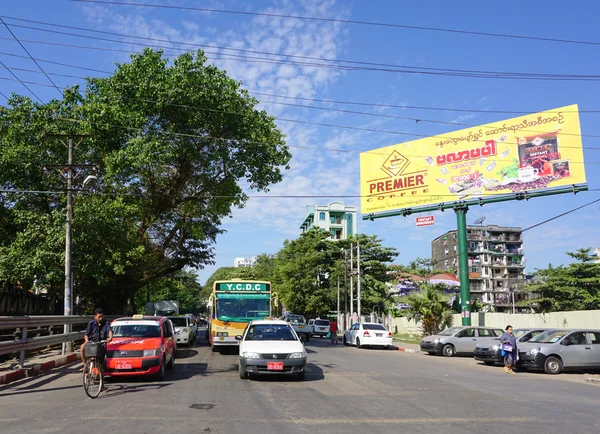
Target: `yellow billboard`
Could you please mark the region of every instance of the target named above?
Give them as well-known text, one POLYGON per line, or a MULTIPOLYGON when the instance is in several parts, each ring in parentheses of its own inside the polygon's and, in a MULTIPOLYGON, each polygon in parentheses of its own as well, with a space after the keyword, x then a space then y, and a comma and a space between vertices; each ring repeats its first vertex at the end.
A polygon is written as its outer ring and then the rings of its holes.
POLYGON ((365 214, 487 197, 519 192, 540 190, 586 182, 578 109, 577 104, 523 116, 364 152, 360 156, 361 212, 365 214))

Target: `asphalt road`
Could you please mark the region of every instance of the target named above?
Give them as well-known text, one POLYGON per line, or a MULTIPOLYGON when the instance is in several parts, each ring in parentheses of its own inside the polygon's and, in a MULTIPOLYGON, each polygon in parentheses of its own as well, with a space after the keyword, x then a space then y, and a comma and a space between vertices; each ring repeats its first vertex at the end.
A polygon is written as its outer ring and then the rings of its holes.
POLYGON ((180 349, 175 371, 168 372, 164 382, 116 379, 109 381, 109 391, 95 400, 87 398, 81 386, 80 364, 0 388, 0 430, 3 434, 20 433, 79 433, 83 432, 168 433, 388 433, 402 431, 417 433, 553 433, 600 432, 600 386, 583 383, 579 375, 566 374, 556 377, 539 374, 505 375, 502 368, 480 365, 468 358, 446 358, 392 351, 356 349, 352 347, 332 346, 324 340, 313 339, 306 346, 309 356, 309 372, 304 382, 272 377, 253 380, 240 380, 237 371, 237 355, 212 353, 204 339, 200 339, 192 349, 180 349))

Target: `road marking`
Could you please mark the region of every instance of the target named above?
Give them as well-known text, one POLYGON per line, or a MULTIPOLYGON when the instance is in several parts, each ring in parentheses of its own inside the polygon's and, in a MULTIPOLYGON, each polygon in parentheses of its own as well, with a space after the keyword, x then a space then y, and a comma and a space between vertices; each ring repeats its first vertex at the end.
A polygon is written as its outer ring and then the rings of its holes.
MULTIPOLYGON (((529 422, 537 422, 541 419, 530 417, 491 418, 489 417, 467 417, 461 418, 457 417, 439 418, 403 418, 385 419, 375 418, 371 419, 367 418, 359 419, 322 419, 310 418, 288 419, 269 419, 265 418, 253 419, 211 418, 198 417, 193 419, 198 419, 205 423, 253 423, 270 424, 277 423, 288 424, 293 423, 301 425, 332 425, 341 424, 345 425, 354 424, 369 424, 380 425, 403 424, 436 424, 459 423, 493 423, 514 424, 529 422)), ((132 420, 181 421, 181 418, 159 417, 143 416, 145 417, 93 416, 81 417, 82 420, 117 420, 119 421, 132 420)))

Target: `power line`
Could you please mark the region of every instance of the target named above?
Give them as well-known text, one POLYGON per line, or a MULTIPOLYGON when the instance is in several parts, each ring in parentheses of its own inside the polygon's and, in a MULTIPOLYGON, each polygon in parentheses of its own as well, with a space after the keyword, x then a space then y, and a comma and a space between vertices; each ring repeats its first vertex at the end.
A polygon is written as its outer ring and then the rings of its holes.
MULTIPOLYGON (((347 101, 282 95, 253 91, 248 88, 248 91, 255 95, 277 98, 333 104, 366 106, 370 107, 387 108, 410 109, 436 111, 443 111, 467 113, 502 114, 527 114, 539 111, 537 110, 524 110, 520 111, 508 110, 478 109, 453 108, 447 107, 418 106, 354 101, 347 101)), ((73 45, 69 44, 57 44, 41 41, 28 40, 24 42, 56 45, 77 48, 96 50, 111 51, 129 53, 138 53, 138 51, 132 50, 107 49, 98 47, 73 45)), ((86 67, 43 59, 36 58, 37 61, 72 68, 107 74, 113 74, 113 72, 86 67)), ((1 55, 23 58, 29 57, 10 53, 0 52, 1 55)), ((584 110, 578 110, 579 113, 600 113, 600 110, 584 110)), ((268 103, 286 105, 286 104, 271 101, 268 103)), ((309 107, 298 103, 297 107, 309 107)), ((561 111, 564 113, 571 113, 575 111, 561 111)), ((74 78, 84 78, 86 77, 68 76, 74 78)), ((427 121, 426 119, 418 118, 419 121, 427 121)), ((545 111, 549 113, 559 113, 552 111, 545 111)), ((6 40, 9 38, 0 38, 0 40, 6 40)), ((467 124, 458 124, 461 125, 469 125, 467 124)), ((176 56, 178 54, 171 54, 176 56)))
POLYGON ((6 99, 8 101, 9 98, 2 92, 0 90, 0 95, 6 99))
MULTIPOLYGON (((21 80, 17 75, 0 60, 0 65, 3 67, 18 81, 35 97, 43 104, 43 100, 34 92, 27 86, 26 82, 21 80)), ((0 79, 10 80, 10 79, 2 77, 0 77, 0 79)))
MULTIPOLYGON (((334 62, 338 64, 329 64, 321 63, 304 65, 315 67, 327 67, 335 69, 418 74, 469 77, 474 78, 550 80, 555 81, 597 81, 600 76, 594 75, 535 73, 494 71, 468 70, 442 68, 422 67, 350 60, 286 54, 236 48, 200 44, 156 38, 144 37, 114 32, 96 30, 80 27, 63 25, 39 21, 29 20, 8 16, 4 16, 6 19, 90 32, 141 40, 196 47, 205 49, 210 48, 263 55, 285 57, 297 59, 306 59, 321 62, 334 62), (347 63, 353 65, 362 65, 360 67, 345 65, 339 65, 339 63, 347 63)), ((141 46, 150 46, 147 44, 142 44, 129 41, 125 41, 46 29, 36 27, 11 24, 13 26, 37 31, 53 33, 83 38, 141 46)), ((262 63, 267 61, 263 58, 255 58, 247 56, 236 56, 242 59, 258 59, 254 62, 262 63)), ((269 60, 287 64, 293 62, 282 60, 269 59, 269 60)), ((188 51, 183 48, 170 47, 177 50, 188 51)), ((214 54, 226 54, 224 53, 210 53, 214 54)))
POLYGON ((59 92, 62 96, 64 96, 62 92, 54 82, 33 57, 26 48, 16 36, 10 28, 6 23, 2 17, 0 17, 0 20, 13 37, 19 44, 27 54, 29 57, 36 65, 40 70, 53 85, 59 92))
MULTIPOLYGON (((425 138, 434 137, 442 139, 453 139, 456 137, 448 136, 441 134, 437 135, 429 134, 423 134, 358 127, 343 125, 321 123, 288 118, 277 117, 276 119, 280 121, 328 127, 363 131, 425 138)), ((124 99, 165 105, 220 113, 224 114, 239 115, 239 113, 197 106, 173 103, 167 103, 141 98, 126 98, 124 99)), ((157 131, 157 133, 174 135, 186 137, 194 137, 203 139, 224 140, 232 140, 227 138, 218 138, 192 134, 180 133, 165 131, 157 131)), ((350 150, 337 150, 319 147, 307 147, 290 145, 289 147, 293 147, 336 152, 360 153, 362 151, 350 150)), ((138 130, 136 127, 126 127, 109 124, 104 124, 111 127, 138 130)), ((255 142, 245 141, 245 143, 252 144, 273 145, 263 142, 255 142)), ((583 149, 592 150, 600 150, 600 147, 582 147, 583 149)), ((27 82, 26 83, 49 87, 51 86, 40 83, 27 82)), ((418 155, 404 154, 405 156, 416 157, 426 157, 426 155, 418 155)), ((78 119, 59 118, 61 119, 79 122, 84 122, 78 119)), ((579 149, 579 147, 563 145, 562 148, 568 148, 579 149)), ((570 161, 574 164, 584 164, 584 162, 570 161)), ((600 136, 588 135, 586 137, 600 138, 600 136)), ((568 133, 571 135, 580 137, 583 135, 568 133)), ((7 80, 12 80, 8 78, 0 77, 0 79, 7 80)), ((589 161, 587 164, 596 164, 596 162, 589 161)), ((489 159, 489 161, 502 161, 495 159, 489 159)), ((128 85, 134 85, 129 82, 128 85)), ((82 79, 85 77, 78 77, 82 79)))
MULTIPOLYGON (((545 220, 541 222, 528 227, 522 230, 522 232, 538 227, 552 221, 579 210, 583 208, 587 207, 593 204, 600 202, 600 199, 598 199, 568 211, 560 214, 549 219, 545 220)), ((588 190, 591 191, 596 191, 599 189, 594 189, 596 190, 588 190)))
POLYGON ((454 29, 420 26, 364 21, 340 19, 292 15, 231 10, 178 6, 155 4, 136 3, 132 2, 125 3, 121 2, 100 0, 70 0, 75 2, 105 4, 112 5, 172 9, 209 12, 240 15, 260 16, 276 18, 284 18, 302 20, 348 24, 383 27, 399 28, 415 30, 431 31, 458 34, 528 40, 562 43, 588 45, 598 46, 600 42, 542 37, 497 33, 454 29))

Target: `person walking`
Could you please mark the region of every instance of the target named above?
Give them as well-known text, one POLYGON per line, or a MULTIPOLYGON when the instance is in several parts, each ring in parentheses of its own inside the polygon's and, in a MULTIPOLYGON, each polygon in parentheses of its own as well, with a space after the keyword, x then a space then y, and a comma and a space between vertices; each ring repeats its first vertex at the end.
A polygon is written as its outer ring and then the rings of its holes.
POLYGON ((517 358, 517 344, 515 336, 513 334, 513 327, 510 325, 508 325, 500 339, 502 347, 502 354, 504 357, 504 369, 507 374, 515 374, 513 369, 516 364, 517 358))
POLYGON ((330 331, 331 343, 334 345, 338 344, 337 343, 337 333, 338 331, 337 322, 336 320, 332 320, 330 323, 330 331))

